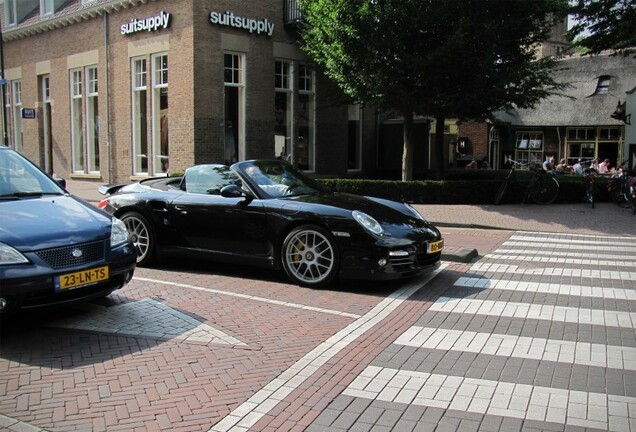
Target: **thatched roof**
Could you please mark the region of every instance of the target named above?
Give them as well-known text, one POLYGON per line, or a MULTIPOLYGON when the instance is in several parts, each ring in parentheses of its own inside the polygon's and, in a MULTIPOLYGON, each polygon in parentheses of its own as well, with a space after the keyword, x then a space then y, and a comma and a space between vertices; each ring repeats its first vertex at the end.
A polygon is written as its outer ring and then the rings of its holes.
POLYGON ((623 124, 609 116, 615 111, 618 101, 624 102, 626 98, 626 93, 636 89, 636 58, 633 54, 628 56, 618 55, 604 55, 573 57, 559 61, 554 70, 554 76, 558 82, 571 84, 562 93, 566 96, 552 96, 544 100, 533 109, 521 109, 506 113, 499 112, 494 115, 498 120, 514 126, 532 126, 536 127, 545 126, 553 127, 560 126, 604 126, 619 125, 623 124), (607 94, 595 94, 600 78, 606 76, 611 78, 607 94))

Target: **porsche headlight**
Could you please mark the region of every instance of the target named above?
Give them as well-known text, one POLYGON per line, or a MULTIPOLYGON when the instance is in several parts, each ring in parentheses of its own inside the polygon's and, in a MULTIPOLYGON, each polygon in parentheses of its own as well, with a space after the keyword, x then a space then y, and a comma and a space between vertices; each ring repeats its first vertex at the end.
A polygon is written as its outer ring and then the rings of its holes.
POLYGON ((370 216, 365 213, 358 211, 353 211, 352 215, 356 221, 368 231, 378 236, 383 234, 383 230, 381 225, 374 218, 370 216))
POLYGON ((110 240, 111 242, 111 249, 118 246, 129 241, 130 235, 125 225, 122 221, 115 217, 112 218, 111 236, 110 240))
POLYGON ((424 218, 414 207, 407 203, 404 203, 405 207, 418 219, 423 221, 427 221, 424 218))
POLYGON ((14 248, 4 243, 0 243, 0 265, 24 264, 29 262, 27 258, 22 254, 14 248))

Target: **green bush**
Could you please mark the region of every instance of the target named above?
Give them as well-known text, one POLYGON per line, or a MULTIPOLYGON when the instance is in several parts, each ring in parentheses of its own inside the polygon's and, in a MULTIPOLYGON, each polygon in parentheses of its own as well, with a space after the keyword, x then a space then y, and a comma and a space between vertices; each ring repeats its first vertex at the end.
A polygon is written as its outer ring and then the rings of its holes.
MULTIPOLYGON (((376 197, 419 204, 494 204, 495 196, 500 184, 508 174, 508 170, 449 170, 441 180, 418 180, 410 181, 351 179, 319 179, 321 183, 333 191, 376 197)), ((573 176, 556 176, 560 185, 559 194, 555 202, 568 203, 582 203, 585 196, 585 188, 581 177, 573 176)), ((521 202, 525 192, 525 188, 530 178, 530 173, 523 171, 516 171, 518 184, 507 192, 504 202, 509 203, 521 202)), ((600 180, 595 185, 595 198, 599 201, 606 201, 610 200, 605 180, 600 180)))

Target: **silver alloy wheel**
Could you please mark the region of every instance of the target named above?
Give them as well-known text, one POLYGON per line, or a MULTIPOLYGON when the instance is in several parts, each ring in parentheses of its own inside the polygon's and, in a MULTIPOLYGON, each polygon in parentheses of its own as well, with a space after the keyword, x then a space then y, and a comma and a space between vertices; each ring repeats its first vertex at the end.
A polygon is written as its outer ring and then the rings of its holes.
POLYGON ((283 255, 283 263, 288 275, 298 283, 302 285, 313 286, 318 286, 329 281, 334 276, 336 267, 336 252, 330 239, 317 228, 307 227, 300 227, 289 235, 285 241, 283 255))
POLYGON ((147 221, 140 215, 133 213, 123 215, 122 219, 131 235, 134 246, 137 252, 137 264, 143 264, 149 261, 152 246, 151 243, 151 236, 147 221))

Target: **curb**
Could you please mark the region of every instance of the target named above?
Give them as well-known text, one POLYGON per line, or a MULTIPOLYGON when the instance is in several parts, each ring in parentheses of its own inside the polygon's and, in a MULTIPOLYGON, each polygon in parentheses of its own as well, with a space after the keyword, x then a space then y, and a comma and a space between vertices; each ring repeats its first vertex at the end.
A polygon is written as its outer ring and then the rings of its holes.
POLYGON ((478 257, 478 251, 475 249, 470 249, 458 247, 445 247, 442 253, 441 259, 444 261, 458 262, 463 263, 469 263, 478 257))

